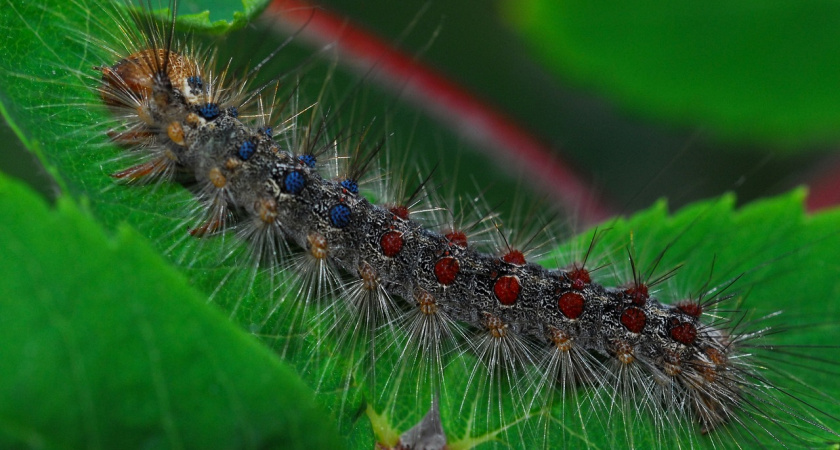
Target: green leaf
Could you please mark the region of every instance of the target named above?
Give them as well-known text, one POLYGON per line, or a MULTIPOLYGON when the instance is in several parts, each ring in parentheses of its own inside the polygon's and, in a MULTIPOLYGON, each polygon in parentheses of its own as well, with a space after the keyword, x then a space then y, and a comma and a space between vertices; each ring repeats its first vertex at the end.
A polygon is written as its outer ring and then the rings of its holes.
MULTIPOLYGON (((110 43, 113 24, 99 22, 88 2, 69 7, 57 0, 44 7, 6 3, 0 28, 10 31, 0 59, 0 102, 5 116, 70 196, 89 199, 94 217, 110 230, 126 222, 153 241, 156 248, 174 262, 191 283, 242 328, 263 336, 266 346, 285 351, 283 356, 309 384, 320 389, 318 397, 341 421, 342 432, 348 436, 354 448, 370 448, 375 436, 392 440, 419 420, 429 407, 431 393, 425 385, 417 393, 415 379, 405 375, 397 387, 389 377, 395 368, 404 366, 403 333, 384 333, 376 342, 386 342, 377 358, 375 378, 364 380, 358 353, 347 352, 334 338, 323 336, 324 323, 313 326, 308 336, 287 328, 281 314, 303 301, 292 291, 290 297, 278 297, 272 289, 277 285, 266 273, 251 274, 244 245, 229 237, 196 241, 186 235, 186 228, 196 223, 193 194, 175 183, 150 186, 116 186, 107 174, 128 164, 125 150, 109 144, 106 133, 113 120, 95 94, 98 74, 91 66, 114 63, 93 41, 72 38, 74 29, 110 43), (373 423, 355 415, 363 410, 373 423), (221 258, 230 251, 235 257, 221 258)), ((672 244, 657 273, 661 274, 682 261, 689 264, 657 294, 670 302, 697 292, 709 279, 711 263, 717 261, 711 282, 715 286, 746 271, 736 287, 743 287, 748 307, 756 309, 756 316, 780 309, 797 309, 791 317, 813 322, 837 316, 838 274, 840 263, 830 249, 837 247, 837 213, 808 217, 801 212, 801 192, 735 213, 731 197, 699 205, 670 218, 663 203, 626 221, 617 219, 596 249, 597 260, 614 264, 596 273, 596 280, 620 285, 630 279, 625 249, 630 244, 639 268, 650 268, 660 251, 672 244)), ((487 395, 477 386, 466 387, 476 358, 470 354, 448 355, 446 391, 441 393, 442 418, 453 448, 511 445, 526 448, 542 445, 542 416, 504 398, 499 408, 487 409, 487 395)), ((584 428, 574 420, 561 422, 560 417, 574 417, 574 408, 587 394, 583 392, 564 403, 554 402, 549 430, 554 445, 608 447, 623 446, 627 440, 622 420, 601 421, 612 413, 602 403, 592 406, 584 428)), ((715 437, 703 437, 692 423, 661 435, 644 416, 632 430, 635 445, 700 441, 709 445, 715 437)), ((500 180, 487 161, 470 154, 469 167, 447 182, 446 189, 473 193, 473 176, 480 187, 500 180)), ((791 343, 815 344, 837 341, 838 332, 827 326, 813 327, 789 333, 791 343)), ((545 263, 557 267, 582 258, 592 236, 589 232, 561 249, 545 263)), ((836 389, 821 371, 785 366, 810 386, 824 387, 832 398, 839 398, 836 389)), ((421 153, 429 146, 407 145, 401 136, 389 141, 394 159, 405 153, 421 153)), ((409 124, 393 125, 396 133, 440 136, 440 132, 426 132, 409 124)), ((486 194, 491 205, 509 197, 514 188, 505 188, 486 194)), ((239 53, 248 45, 231 38, 221 52, 239 53)), ((458 153, 448 156, 442 167, 457 167, 458 153)), ((812 400, 830 412, 837 407, 822 400, 812 400)), ((256 30, 257 38, 266 39, 265 30, 256 30)), ((326 96, 328 105, 339 104, 332 96, 326 96)), ((318 78, 319 72, 312 71, 305 78, 318 78)), ((390 109, 392 100, 382 101, 390 109)))
POLYGON ((315 406, 313 393, 288 366, 278 361, 271 352, 205 304, 205 299, 128 227, 119 227, 116 237, 107 237, 85 211, 78 209, 70 199, 60 198, 54 211, 28 189, 0 175, 0 207, 5 213, 0 225, 0 261, 2 265, 4 293, 0 301, 0 421, 2 447, 63 448, 315 448, 338 447, 340 441, 324 412, 315 406))
MULTIPOLYGON (((244 27, 268 5, 269 0, 242 0, 241 3, 221 0, 195 0, 179 2, 179 9, 178 24, 179 30, 219 35, 227 33, 244 27)), ((158 13, 165 21, 169 16, 168 9, 158 13)))
POLYGON ((591 86, 637 112, 668 121, 702 127, 730 139, 755 141, 775 147, 799 145, 837 139, 840 128, 840 92, 836 69, 840 63, 840 32, 836 19, 840 14, 840 5, 833 1, 775 1, 751 0, 734 2, 721 0, 701 2, 654 0, 622 3, 581 1, 528 0, 504 2, 505 15, 529 41, 533 50, 546 65, 560 74, 591 86))

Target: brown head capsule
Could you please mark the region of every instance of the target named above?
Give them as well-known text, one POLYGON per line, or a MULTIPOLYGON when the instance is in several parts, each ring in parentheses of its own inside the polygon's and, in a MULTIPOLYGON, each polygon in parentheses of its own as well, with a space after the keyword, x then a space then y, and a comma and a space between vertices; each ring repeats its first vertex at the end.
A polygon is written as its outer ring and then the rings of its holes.
POLYGON ((198 75, 198 70, 196 65, 186 57, 175 52, 162 49, 145 49, 132 54, 111 66, 98 68, 102 71, 102 85, 99 89, 100 95, 105 103, 112 106, 123 106, 130 107, 139 100, 151 98, 153 90, 155 75, 165 67, 167 77, 173 88, 184 91, 184 87, 189 85, 189 79, 198 75))

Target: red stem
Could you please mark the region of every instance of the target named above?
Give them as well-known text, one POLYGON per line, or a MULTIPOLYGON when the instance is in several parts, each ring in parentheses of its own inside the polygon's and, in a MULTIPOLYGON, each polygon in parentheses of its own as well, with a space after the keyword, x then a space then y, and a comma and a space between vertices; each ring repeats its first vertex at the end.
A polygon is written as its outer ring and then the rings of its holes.
POLYGON ((831 158, 823 163, 830 166, 809 177, 808 183, 809 189, 809 194, 806 202, 807 210, 813 212, 840 204, 840 161, 836 158, 831 158))

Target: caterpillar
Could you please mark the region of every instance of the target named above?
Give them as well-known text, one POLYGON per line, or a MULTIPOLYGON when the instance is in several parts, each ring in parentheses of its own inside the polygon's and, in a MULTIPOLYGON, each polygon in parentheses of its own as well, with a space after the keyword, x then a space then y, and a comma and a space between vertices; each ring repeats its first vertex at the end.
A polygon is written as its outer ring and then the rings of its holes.
MULTIPOLYGON (((657 241, 634 242, 628 267, 606 276, 595 258, 603 231, 584 234, 573 247, 576 251, 547 258, 556 268, 549 269, 526 258, 529 239, 511 240, 481 203, 474 217, 457 221, 440 209, 431 220, 420 221, 414 195, 397 196, 394 201, 375 202, 362 195, 363 176, 372 156, 341 149, 380 145, 368 142, 364 130, 344 137, 318 109, 308 124, 293 91, 278 106, 262 109, 262 91, 248 91, 243 80, 231 81, 214 71, 211 54, 189 49, 191 44, 175 39, 174 17, 163 23, 117 10, 91 22, 116 21, 121 42, 101 42, 97 74, 85 78, 109 115, 109 137, 135 162, 105 175, 127 182, 110 189, 128 192, 143 182, 162 190, 180 180, 190 188, 188 219, 201 221, 173 239, 188 252, 208 252, 207 259, 246 261, 245 289, 273 298, 252 311, 257 333, 275 333, 284 356, 302 355, 301 371, 313 370, 319 391, 342 387, 337 415, 343 416, 365 397, 365 413, 372 422, 389 422, 400 412, 411 418, 401 424, 432 424, 431 449, 460 435, 462 446, 502 444, 515 447, 592 445, 601 428, 613 431, 603 445, 621 443, 634 447, 701 446, 816 445, 834 438, 831 412, 811 404, 811 398, 831 404, 818 390, 801 393, 783 388, 752 350, 783 351, 763 344, 776 330, 769 325, 783 315, 748 321, 725 305, 742 299, 729 293, 738 273, 689 289, 674 303, 663 303, 665 286, 681 274, 658 268, 658 256, 646 259, 632 252, 657 241), (229 247, 211 255, 212 239, 225 240, 233 226, 253 255, 229 255, 229 247), (484 246, 474 236, 483 230, 495 242, 484 246), (429 420, 420 419, 431 405, 429 420)), ((235 313, 253 306, 235 299, 228 300, 235 313)), ((417 177, 418 193, 428 186, 425 174, 417 177)), ((180 222, 179 204, 167 209, 180 222)), ((694 211, 694 221, 715 213, 694 211)), ((653 255, 670 246, 667 239, 653 255)), ((227 295, 241 287, 224 288, 227 295)))

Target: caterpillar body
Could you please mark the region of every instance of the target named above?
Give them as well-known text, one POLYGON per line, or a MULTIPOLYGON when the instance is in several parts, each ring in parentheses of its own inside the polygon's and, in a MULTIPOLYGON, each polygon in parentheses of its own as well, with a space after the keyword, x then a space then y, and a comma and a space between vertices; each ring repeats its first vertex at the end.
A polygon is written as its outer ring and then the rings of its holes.
MULTIPOLYGON (((342 399, 342 405, 365 397, 367 417, 376 423, 381 413, 415 409, 400 442, 377 435, 381 447, 430 448, 485 446, 550 447, 586 445, 597 423, 615 431, 614 441, 628 445, 749 447, 778 444, 813 447, 836 437, 832 414, 810 404, 808 398, 781 387, 755 352, 775 331, 768 320, 745 321, 744 314, 724 305, 741 300, 729 291, 739 274, 693 289, 693 294, 664 301, 659 287, 680 274, 657 266, 657 258, 646 268, 637 267, 631 253, 629 275, 615 284, 602 283, 592 254, 603 231, 588 234, 583 249, 573 256, 555 256, 551 270, 529 257, 529 242, 510 241, 488 211, 479 206, 475 224, 497 236, 492 246, 477 241, 477 229, 452 218, 461 212, 435 207, 423 174, 413 195, 379 203, 363 195, 363 181, 381 142, 371 144, 365 129, 348 137, 331 129, 335 125, 317 108, 307 123, 297 101, 272 101, 264 108, 265 86, 249 91, 244 80, 228 81, 227 71, 216 74, 212 56, 176 39, 174 15, 164 24, 141 13, 118 10, 107 17, 120 23, 124 40, 105 52, 119 57, 99 63, 93 88, 115 120, 108 137, 140 160, 109 174, 123 184, 181 182, 194 192, 198 206, 189 209, 189 220, 201 219, 184 236, 206 242, 235 230, 252 251, 245 269, 289 279, 268 303, 264 330, 303 336, 285 351, 309 353, 330 345, 351 356, 339 364, 317 353, 310 360, 322 365, 318 383, 337 370, 344 388, 367 385, 342 399), (644 443, 637 438, 636 421, 648 421, 656 431, 644 443), (421 217, 420 210, 434 209, 431 219, 421 217), (345 145, 370 151, 342 151, 345 145), (608 411, 609 417, 601 418, 591 411, 608 411), (453 445, 453 432, 465 438, 453 445), (431 404, 430 416, 418 420, 431 404), (418 208, 417 192, 426 197, 418 208)), ((348 412, 340 408, 339 419, 352 428, 348 412)))

